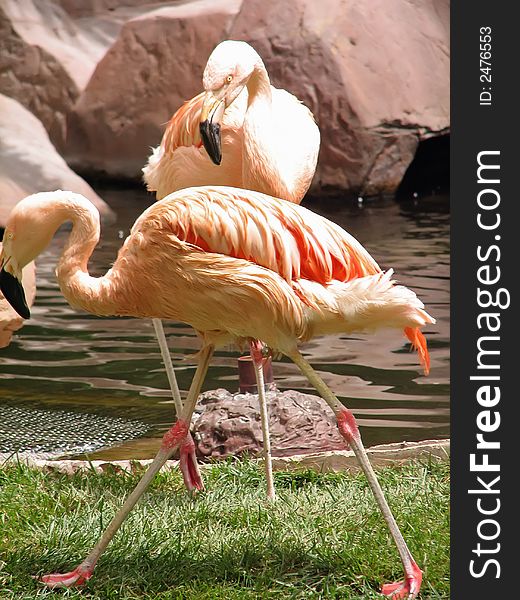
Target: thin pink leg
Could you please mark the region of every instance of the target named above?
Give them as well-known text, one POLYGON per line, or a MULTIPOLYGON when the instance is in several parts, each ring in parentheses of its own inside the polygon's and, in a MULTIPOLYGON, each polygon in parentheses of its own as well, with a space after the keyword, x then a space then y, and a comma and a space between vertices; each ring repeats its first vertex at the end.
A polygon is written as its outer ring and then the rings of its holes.
MULTIPOLYGON (((196 457, 195 446, 190 433, 187 440, 181 445, 180 452, 180 462, 179 466, 187 490, 191 492, 202 490, 204 487, 202 478, 196 457)), ((183 406, 181 397, 166 338, 161 319, 152 319, 162 358, 165 368, 175 406, 177 416, 181 415, 183 410, 183 406)))
POLYGON ((405 575, 404 581, 383 585, 381 593, 395 600, 402 599, 415 598, 420 589, 422 581, 422 572, 413 558, 399 529, 384 496, 381 488, 364 449, 354 415, 348 408, 342 406, 336 413, 339 431, 354 451, 364 470, 372 490, 398 548, 403 564, 405 575))
POLYGON ((181 416, 163 437, 161 447, 154 459, 141 479, 112 520, 96 545, 84 561, 74 570, 65 574, 55 573, 42 576, 39 580, 49 588, 78 586, 82 585, 90 578, 98 560, 121 525, 161 468, 177 449, 186 441, 189 434, 189 426, 199 393, 206 374, 210 359, 214 350, 213 346, 205 346, 199 354, 199 362, 181 416))
POLYGON ((361 439, 356 421, 351 411, 342 405, 332 392, 310 365, 296 349, 289 356, 298 366, 302 372, 333 410, 336 416, 339 430, 352 449, 366 476, 372 492, 391 533, 402 561, 405 578, 403 582, 384 585, 381 592, 394 600, 401 599, 413 600, 419 592, 422 580, 422 573, 413 558, 402 535, 384 495, 371 464, 361 439))
POLYGON ((39 580, 49 588, 81 586, 90 578, 99 558, 108 545, 114 535, 149 485, 153 478, 186 437, 189 430, 188 422, 184 419, 179 419, 163 437, 161 447, 153 461, 137 485, 128 497, 103 534, 99 541, 86 559, 74 570, 65 574, 55 573, 42 576, 39 580))
POLYGON ((250 341, 250 352, 255 371, 257 386, 262 428, 264 461, 267 487, 267 498, 273 501, 276 497, 274 483, 269 425, 269 420, 263 370, 266 359, 263 353, 263 343, 257 340, 250 341))

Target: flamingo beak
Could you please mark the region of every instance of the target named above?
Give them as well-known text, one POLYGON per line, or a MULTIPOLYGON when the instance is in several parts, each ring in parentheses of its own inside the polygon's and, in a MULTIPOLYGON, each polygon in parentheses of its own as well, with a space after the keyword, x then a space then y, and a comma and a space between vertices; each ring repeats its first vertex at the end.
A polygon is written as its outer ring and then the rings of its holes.
POLYGON ((4 259, 2 253, 0 256, 0 289, 5 298, 13 308, 23 319, 30 319, 30 311, 27 303, 23 286, 20 279, 15 275, 11 273, 9 265, 7 264, 8 260, 4 259))
POLYGON ((222 157, 221 142, 221 127, 220 123, 224 114, 225 106, 224 100, 215 96, 213 92, 209 91, 205 95, 201 111, 199 128, 202 141, 205 149, 213 163, 217 165, 221 164, 222 157))

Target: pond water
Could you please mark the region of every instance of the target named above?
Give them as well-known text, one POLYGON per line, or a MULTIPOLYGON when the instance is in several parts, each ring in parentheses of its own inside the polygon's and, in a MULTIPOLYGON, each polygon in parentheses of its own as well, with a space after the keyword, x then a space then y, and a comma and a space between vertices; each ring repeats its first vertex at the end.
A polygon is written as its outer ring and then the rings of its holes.
MULTIPOLYGON (((8 348, 0 349, 0 453, 29 452, 47 456, 66 456, 112 459, 146 458, 154 456, 163 432, 172 424, 174 410, 151 321, 126 318, 98 318, 71 308, 61 295, 53 272, 67 232, 61 230, 37 263, 38 293, 31 317, 8 348)), ((395 441, 440 438, 449 436, 449 217, 447 197, 436 197, 403 206, 390 199, 351 203, 340 198, 312 199, 304 204, 344 227, 363 243, 383 268, 393 267, 398 280, 416 291, 438 323, 425 329, 431 356, 431 373, 425 378, 415 356, 401 332, 389 330, 369 335, 336 336, 317 339, 302 346, 302 351, 342 401, 355 411, 366 446, 395 441)), ((136 217, 154 200, 140 189, 100 189, 100 193, 118 214, 115 222, 102 228, 102 239, 91 260, 89 269, 93 275, 101 275, 109 268, 136 217)), ((166 321, 165 328, 181 390, 187 392, 194 370, 192 357, 200 345, 191 327, 166 321)), ((216 352, 203 389, 225 388, 232 392, 238 391, 236 351, 226 350, 216 352)), ((313 392, 293 363, 282 360, 273 364, 277 388, 313 392)))

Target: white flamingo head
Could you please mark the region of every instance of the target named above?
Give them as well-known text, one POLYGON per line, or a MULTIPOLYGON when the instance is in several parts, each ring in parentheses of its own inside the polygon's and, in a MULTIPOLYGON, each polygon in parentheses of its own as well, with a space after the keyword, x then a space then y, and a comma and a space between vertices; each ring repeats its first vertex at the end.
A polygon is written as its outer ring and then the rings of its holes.
MULTIPOLYGON (((79 194, 58 190, 53 192, 42 192, 31 195, 23 199, 14 207, 9 216, 4 234, 2 249, 0 255, 0 289, 8 302, 25 320, 31 316, 28 308, 22 283, 22 271, 25 266, 36 258, 49 244, 55 232, 64 221, 63 210, 67 202, 79 197, 79 194)), ((85 204, 91 204, 85 198, 85 204)), ((96 211, 92 204, 92 212, 96 211)))
POLYGON ((250 45, 242 41, 226 40, 218 45, 211 54, 205 68, 203 78, 203 85, 206 93, 201 111, 200 124, 201 135, 204 146, 210 157, 215 164, 220 164, 221 158, 220 124, 225 110, 241 93, 257 66, 263 65, 261 58, 250 45))
POLYGON ((35 258, 45 247, 52 237, 53 232, 49 233, 43 223, 44 217, 40 210, 39 194, 34 194, 21 201, 12 209, 4 232, 1 267, 13 275, 18 276, 25 265, 35 258))
POLYGON ((262 63, 260 56, 248 43, 241 41, 227 40, 218 44, 211 54, 206 65, 203 76, 203 84, 205 92, 211 92, 223 100, 226 107, 230 105, 244 87, 257 66, 262 63))

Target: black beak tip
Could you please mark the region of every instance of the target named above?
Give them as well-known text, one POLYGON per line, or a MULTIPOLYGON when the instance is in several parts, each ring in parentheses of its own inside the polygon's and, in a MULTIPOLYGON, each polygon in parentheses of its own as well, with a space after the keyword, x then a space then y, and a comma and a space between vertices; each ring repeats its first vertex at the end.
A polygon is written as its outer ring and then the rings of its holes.
POLYGON ((24 319, 30 319, 30 310, 27 304, 23 287, 17 278, 4 269, 0 269, 0 289, 5 298, 17 313, 24 319))
POLYGON ((202 141, 205 149, 213 163, 220 166, 222 160, 221 143, 221 138, 220 123, 213 123, 207 119, 205 121, 201 122, 199 127, 202 141))

